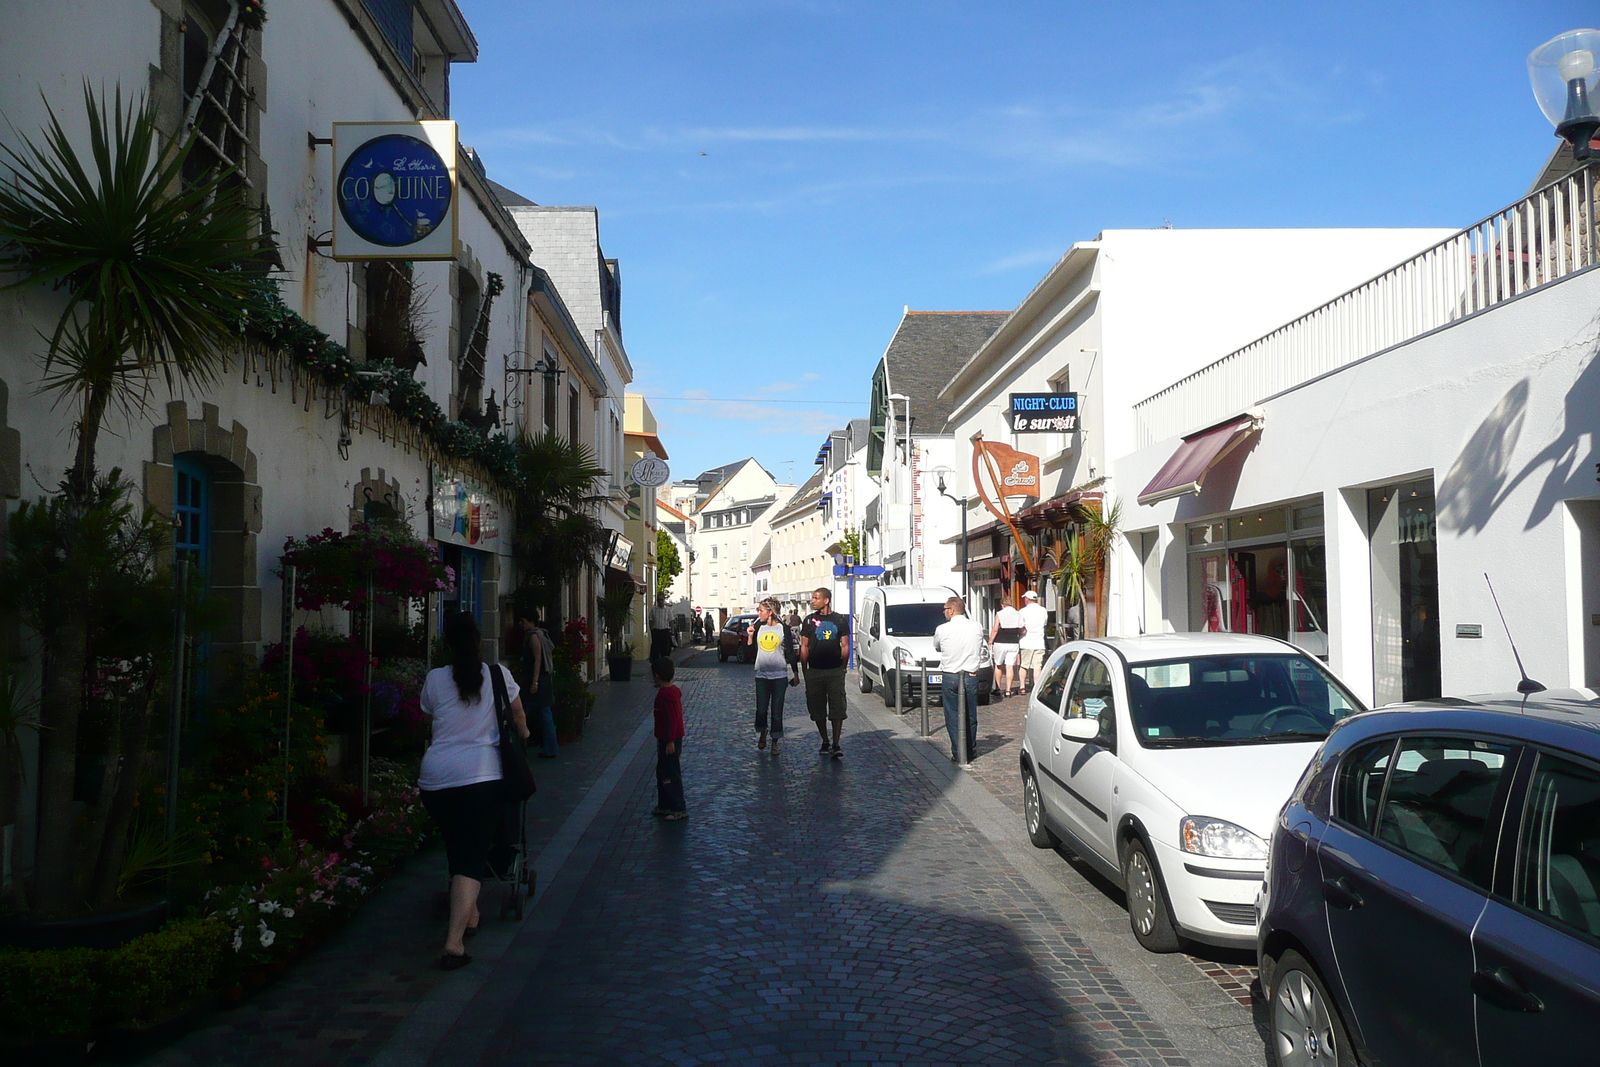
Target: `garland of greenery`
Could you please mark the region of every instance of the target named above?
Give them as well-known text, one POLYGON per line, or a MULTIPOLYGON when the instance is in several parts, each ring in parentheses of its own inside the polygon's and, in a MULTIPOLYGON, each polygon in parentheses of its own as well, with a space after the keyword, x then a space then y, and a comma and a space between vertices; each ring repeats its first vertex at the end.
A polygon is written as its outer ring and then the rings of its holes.
POLYGON ((443 410, 417 379, 388 361, 357 365, 345 349, 283 302, 274 283, 259 285, 247 306, 240 331, 251 340, 282 352, 328 386, 346 391, 352 399, 370 403, 375 392, 387 393, 387 409, 420 429, 442 457, 477 465, 505 489, 514 492, 523 483, 517 464, 515 446, 502 434, 490 436, 473 425, 447 419, 443 410))

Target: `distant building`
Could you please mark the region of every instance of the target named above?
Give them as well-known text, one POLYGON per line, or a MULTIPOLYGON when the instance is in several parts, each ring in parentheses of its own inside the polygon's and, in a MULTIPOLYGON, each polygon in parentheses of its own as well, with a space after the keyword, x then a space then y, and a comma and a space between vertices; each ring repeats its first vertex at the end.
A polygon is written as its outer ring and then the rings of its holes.
POLYGON ((770 538, 770 518, 793 497, 795 486, 781 484, 754 459, 745 459, 706 471, 695 482, 695 521, 692 583, 696 609, 725 616, 751 610, 756 600, 752 567, 770 538))

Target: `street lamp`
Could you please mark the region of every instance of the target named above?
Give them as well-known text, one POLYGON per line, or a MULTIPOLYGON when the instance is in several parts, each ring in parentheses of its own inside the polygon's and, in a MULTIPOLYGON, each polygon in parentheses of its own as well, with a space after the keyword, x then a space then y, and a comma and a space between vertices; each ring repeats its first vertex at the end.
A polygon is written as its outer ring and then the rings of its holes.
POLYGON ((520 396, 514 389, 514 376, 538 374, 543 377, 547 390, 555 386, 564 372, 559 366, 554 357, 543 355, 531 366, 513 365, 526 358, 527 352, 520 350, 505 354, 504 387, 507 409, 522 407, 523 402, 520 396))
POLYGON ((1556 133, 1571 145, 1575 161, 1600 157, 1600 152, 1593 151, 1591 144, 1600 122, 1591 103, 1592 94, 1600 87, 1600 71, 1596 65, 1596 55, 1600 53, 1600 30, 1581 29, 1566 32, 1539 46, 1528 56, 1528 68, 1534 94, 1544 114, 1555 125, 1556 133))
POLYGON ((971 610, 969 600, 969 574, 967 566, 967 510, 972 497, 956 497, 946 491, 946 473, 954 473, 947 468, 936 468, 938 493, 958 505, 960 513, 960 561, 962 581, 962 593, 963 603, 967 605, 967 611, 971 610))

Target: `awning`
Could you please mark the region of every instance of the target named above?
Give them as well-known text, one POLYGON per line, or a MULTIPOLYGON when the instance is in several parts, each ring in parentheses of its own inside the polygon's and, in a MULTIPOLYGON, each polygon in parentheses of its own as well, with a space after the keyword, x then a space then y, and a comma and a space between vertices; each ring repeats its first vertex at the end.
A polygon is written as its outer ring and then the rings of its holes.
POLYGON ((1178 496, 1199 493, 1208 472, 1250 436, 1260 430, 1263 420, 1259 413, 1251 412, 1187 437, 1172 456, 1137 498, 1139 505, 1149 505, 1178 496))

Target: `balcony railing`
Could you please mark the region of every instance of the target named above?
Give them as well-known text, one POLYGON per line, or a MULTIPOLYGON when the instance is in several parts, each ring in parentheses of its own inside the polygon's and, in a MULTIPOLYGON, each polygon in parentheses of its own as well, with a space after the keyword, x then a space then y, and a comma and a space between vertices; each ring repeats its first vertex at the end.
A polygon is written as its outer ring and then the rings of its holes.
POLYGON ((1463 319, 1600 262, 1597 253, 1595 164, 1534 191, 1523 199, 1134 405, 1138 447, 1204 428, 1304 382, 1463 319))

